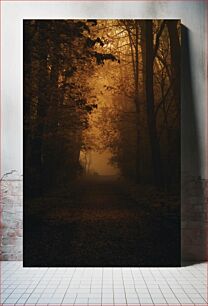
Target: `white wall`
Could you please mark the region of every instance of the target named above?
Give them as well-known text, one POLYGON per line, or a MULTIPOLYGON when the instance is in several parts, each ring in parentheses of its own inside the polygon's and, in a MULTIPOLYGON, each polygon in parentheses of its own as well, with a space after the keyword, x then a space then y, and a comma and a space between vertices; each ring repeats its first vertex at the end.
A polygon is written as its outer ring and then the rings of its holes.
MULTIPOLYGON (((207 62, 205 62, 206 37, 205 30, 205 18, 206 6, 205 1, 125 1, 52 1, 2 1, 2 39, 1 43, 2 49, 2 83, 1 102, 2 108, 1 112, 2 150, 1 163, 2 163, 1 176, 6 173, 16 169, 22 175, 23 154, 22 149, 23 132, 22 127, 23 108, 22 89, 22 70, 23 66, 22 55, 22 19, 30 19, 45 18, 49 19, 97 18, 136 18, 181 19, 183 24, 188 28, 190 41, 190 53, 192 78, 194 111, 196 118, 196 127, 199 140, 199 150, 201 158, 201 162, 195 174, 206 177, 205 168, 205 143, 207 129, 206 124, 207 109, 206 88, 207 83, 206 72, 207 62)), ((185 149, 189 162, 191 165, 191 157, 188 157, 189 153, 185 149)))

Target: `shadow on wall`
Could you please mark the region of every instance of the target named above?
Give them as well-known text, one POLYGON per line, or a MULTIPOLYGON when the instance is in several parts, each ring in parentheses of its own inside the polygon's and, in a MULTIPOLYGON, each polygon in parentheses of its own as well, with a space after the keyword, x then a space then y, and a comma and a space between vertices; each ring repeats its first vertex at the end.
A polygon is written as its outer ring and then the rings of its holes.
POLYGON ((198 103, 202 103, 205 101, 196 101, 197 97, 193 91, 193 72, 191 68, 189 30, 184 26, 182 26, 182 40, 181 61, 182 65, 181 82, 181 104, 182 108, 181 115, 181 132, 182 130, 181 141, 182 150, 181 154, 182 190, 181 198, 182 202, 181 207, 181 248, 182 252, 181 256, 182 260, 182 265, 186 265, 188 263, 204 261, 207 257, 206 248, 206 230, 207 226, 205 217, 207 208, 204 195, 206 188, 206 181, 200 178, 200 170, 202 166, 202 162, 201 153, 199 145, 199 132, 197 128, 196 109, 198 103))

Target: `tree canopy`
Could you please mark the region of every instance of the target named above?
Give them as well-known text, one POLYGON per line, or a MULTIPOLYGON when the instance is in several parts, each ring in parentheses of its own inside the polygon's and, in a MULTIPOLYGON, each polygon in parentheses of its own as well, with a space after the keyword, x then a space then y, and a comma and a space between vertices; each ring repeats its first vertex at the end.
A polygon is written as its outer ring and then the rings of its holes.
POLYGON ((108 150, 112 154, 109 162, 119 168, 121 174, 142 184, 151 184, 170 190, 178 190, 180 183, 180 26, 179 20, 24 20, 24 169, 27 180, 25 191, 29 194, 39 194, 50 188, 66 184, 78 176, 86 172, 87 162, 87 157, 92 150, 99 152, 108 150), (82 154, 86 159, 81 159, 82 154))

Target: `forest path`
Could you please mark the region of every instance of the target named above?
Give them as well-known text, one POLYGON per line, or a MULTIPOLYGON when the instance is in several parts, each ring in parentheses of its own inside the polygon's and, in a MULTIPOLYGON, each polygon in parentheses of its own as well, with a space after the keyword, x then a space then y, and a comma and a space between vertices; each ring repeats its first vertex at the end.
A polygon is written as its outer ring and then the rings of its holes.
POLYGON ((175 248, 178 248, 178 240, 175 229, 175 221, 166 218, 154 215, 151 209, 149 209, 149 203, 137 203, 131 198, 122 182, 112 177, 96 177, 89 179, 81 179, 68 191, 57 196, 49 197, 42 203, 41 212, 34 214, 26 213, 24 224, 24 236, 27 243, 24 247, 26 251, 24 257, 25 264, 29 266, 81 266, 85 267, 106 266, 167 266, 168 264, 177 265, 178 259, 171 254, 176 254, 175 248))

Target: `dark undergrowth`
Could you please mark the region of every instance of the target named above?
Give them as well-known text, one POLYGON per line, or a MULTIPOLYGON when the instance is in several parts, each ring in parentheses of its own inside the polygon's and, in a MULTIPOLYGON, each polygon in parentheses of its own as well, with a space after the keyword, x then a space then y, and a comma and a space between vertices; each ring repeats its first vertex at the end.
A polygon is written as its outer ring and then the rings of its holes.
POLYGON ((81 180, 63 190, 59 190, 37 199, 25 201, 24 206, 24 266, 38 266, 42 267, 51 266, 57 267, 61 266, 96 267, 123 267, 154 266, 180 266, 180 203, 174 195, 161 194, 150 188, 141 188, 139 193, 135 186, 120 180, 111 180, 102 178, 95 180, 81 180))

